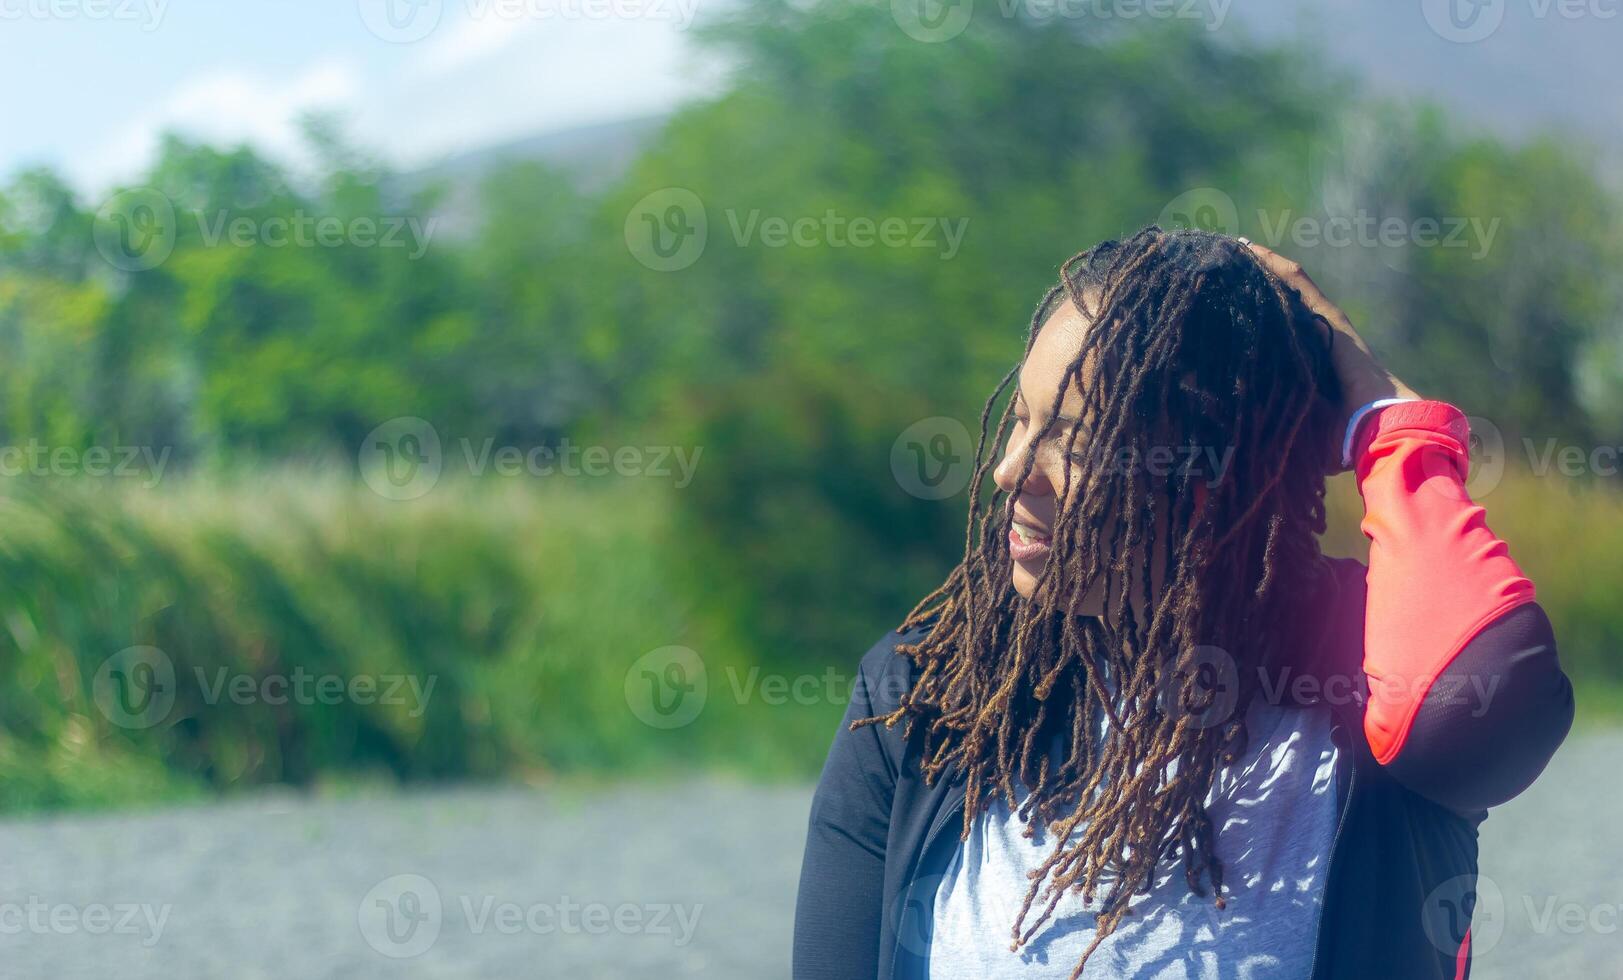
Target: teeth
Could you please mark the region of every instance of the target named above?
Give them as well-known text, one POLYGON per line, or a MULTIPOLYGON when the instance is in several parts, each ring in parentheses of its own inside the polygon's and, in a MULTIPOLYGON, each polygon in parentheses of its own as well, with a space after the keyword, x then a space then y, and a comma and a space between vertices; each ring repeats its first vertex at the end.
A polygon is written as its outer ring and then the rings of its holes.
POLYGON ((1013 522, 1013 529, 1019 537, 1023 543, 1031 543, 1035 539, 1040 539, 1042 536, 1027 526, 1017 522, 1013 522))

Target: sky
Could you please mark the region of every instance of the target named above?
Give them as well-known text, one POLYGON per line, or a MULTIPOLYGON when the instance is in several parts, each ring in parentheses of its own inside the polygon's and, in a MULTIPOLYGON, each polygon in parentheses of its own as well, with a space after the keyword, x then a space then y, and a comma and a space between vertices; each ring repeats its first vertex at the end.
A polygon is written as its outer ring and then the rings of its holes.
POLYGON ((717 73, 692 52, 686 38, 697 0, 279 0, 0 0, 0 180, 27 166, 49 165, 82 190, 98 192, 140 173, 153 156, 160 133, 171 129, 215 143, 251 142, 279 159, 298 163, 302 155, 296 120, 310 110, 341 112, 356 143, 406 168, 503 142, 576 125, 661 112, 712 87, 717 73))
MULTIPOLYGON (((88 195, 139 177, 165 129, 226 146, 246 140, 286 164, 303 161, 296 121, 307 110, 337 111, 355 143, 406 170, 520 138, 595 122, 658 114, 717 87, 721 72, 694 49, 690 28, 731 0, 0 0, 0 183, 25 166, 50 165, 88 195)), ((1555 125, 1579 132, 1623 160, 1623 81, 1615 60, 1623 47, 1623 0, 1173 0, 1163 8, 1225 30, 1237 28, 1276 39, 1308 36, 1383 91, 1439 101, 1486 128, 1516 137, 1555 125)), ((1155 0, 997 0, 1002 9, 1068 9, 1140 12, 1155 0)))

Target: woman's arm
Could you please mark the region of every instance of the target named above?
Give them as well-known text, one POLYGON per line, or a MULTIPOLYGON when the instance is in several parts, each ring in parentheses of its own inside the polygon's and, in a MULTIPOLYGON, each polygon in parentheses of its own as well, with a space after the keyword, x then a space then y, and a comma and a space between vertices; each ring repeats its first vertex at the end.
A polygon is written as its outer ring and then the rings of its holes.
POLYGON ((883 901, 883 881, 895 772, 893 763, 880 741, 883 728, 875 724, 851 731, 851 722, 874 716, 882 678, 893 675, 885 670, 894 654, 895 636, 888 636, 864 657, 853 688, 850 703, 832 744, 812 803, 795 913, 792 975, 795 980, 847 980, 877 976, 883 901))
POLYGON ((1341 466, 1354 468, 1367 513, 1361 527, 1372 542, 1366 580, 1363 666, 1371 687, 1362 725, 1375 758, 1410 789, 1460 812, 1476 812, 1515 797, 1540 773, 1570 727, 1574 709, 1571 685, 1559 665, 1549 620, 1534 600, 1534 588, 1484 521, 1484 511, 1466 494, 1469 430, 1464 414, 1446 403, 1423 400, 1382 366, 1343 312, 1320 291, 1297 263, 1254 243, 1246 243, 1262 265, 1301 295, 1305 304, 1328 324, 1352 450, 1341 466), (1371 401, 1407 400, 1358 415, 1371 401))
POLYGON ((1371 541, 1367 578, 1364 668, 1370 687, 1363 728, 1375 758, 1410 789, 1459 811, 1474 811, 1502 803, 1523 791, 1542 770, 1570 727, 1574 708, 1571 684, 1560 668, 1549 620, 1535 601, 1533 586, 1485 522, 1485 511, 1466 494, 1469 430, 1460 410, 1438 401, 1410 401, 1381 408, 1365 418, 1354 435, 1353 461, 1366 512, 1361 528, 1371 541))

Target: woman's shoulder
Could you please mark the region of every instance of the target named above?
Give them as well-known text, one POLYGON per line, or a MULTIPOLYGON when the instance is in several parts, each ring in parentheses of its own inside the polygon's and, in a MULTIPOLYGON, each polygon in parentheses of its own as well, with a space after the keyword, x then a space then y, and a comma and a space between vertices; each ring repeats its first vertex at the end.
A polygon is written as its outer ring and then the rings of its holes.
POLYGON ((914 673, 912 659, 898 649, 901 645, 917 643, 929 633, 928 625, 887 630, 860 659, 857 678, 874 714, 884 714, 895 710, 904 694, 912 687, 914 673))

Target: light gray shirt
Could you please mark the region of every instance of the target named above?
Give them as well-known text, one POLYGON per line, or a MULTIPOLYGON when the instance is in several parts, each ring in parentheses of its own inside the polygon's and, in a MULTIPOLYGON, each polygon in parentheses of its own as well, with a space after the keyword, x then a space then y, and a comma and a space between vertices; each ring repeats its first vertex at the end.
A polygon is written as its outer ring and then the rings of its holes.
MULTIPOLYGON (((1249 740, 1246 757, 1219 771, 1205 805, 1216 829, 1216 851, 1224 866, 1226 910, 1218 911, 1209 892, 1201 898, 1190 893, 1181 860, 1175 855, 1161 862, 1150 891, 1089 958, 1083 979, 1127 977, 1269 980, 1309 975, 1338 807, 1336 769, 1339 753, 1330 736, 1331 718, 1326 708, 1282 708, 1256 700, 1248 712, 1249 740)), ((937 890, 929 959, 930 980, 1042 980, 1068 977, 1094 937, 1099 897, 1085 907, 1079 894, 1067 893, 1040 931, 1017 952, 1010 952, 1011 928, 1029 888, 1028 872, 1036 869, 1051 854, 1055 839, 1044 833, 1025 839, 1024 822, 999 799, 976 818, 970 834, 946 870, 937 890)), ((1036 902, 1026 925, 1034 922, 1042 907, 1036 902)))

